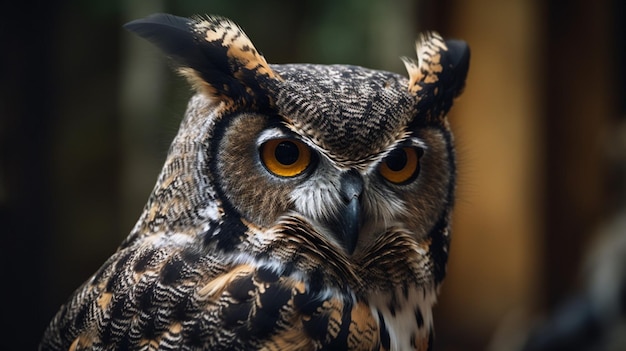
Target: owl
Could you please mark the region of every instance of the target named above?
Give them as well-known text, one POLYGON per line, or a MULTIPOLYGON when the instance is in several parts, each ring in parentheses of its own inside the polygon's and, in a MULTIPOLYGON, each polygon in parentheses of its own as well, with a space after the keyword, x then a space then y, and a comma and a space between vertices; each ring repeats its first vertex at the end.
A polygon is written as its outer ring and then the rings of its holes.
POLYGON ((239 26, 225 18, 213 16, 187 18, 158 14, 128 23, 125 27, 156 45, 170 57, 194 90, 179 130, 169 150, 162 172, 135 227, 117 250, 90 279, 78 288, 49 324, 39 348, 43 350, 431 350, 433 341, 432 307, 446 272, 456 174, 454 141, 446 115, 463 88, 469 65, 469 49, 463 41, 444 41, 437 33, 425 33, 417 42, 417 60, 404 58, 408 76, 349 65, 268 64, 239 26))

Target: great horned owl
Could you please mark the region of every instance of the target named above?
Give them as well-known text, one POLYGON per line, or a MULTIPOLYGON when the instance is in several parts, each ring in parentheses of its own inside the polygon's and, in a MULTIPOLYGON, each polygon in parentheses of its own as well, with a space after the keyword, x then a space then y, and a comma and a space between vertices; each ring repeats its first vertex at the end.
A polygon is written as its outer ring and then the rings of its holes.
POLYGON ((72 296, 50 323, 39 349, 44 350, 386 350, 430 350, 433 330, 432 308, 445 273, 450 237, 450 222, 455 186, 455 152, 446 114, 463 87, 469 64, 469 47, 462 41, 444 41, 437 33, 427 33, 417 42, 417 60, 404 59, 409 75, 408 79, 398 74, 345 65, 268 64, 238 26, 224 17, 184 18, 159 13, 127 24, 126 28, 154 43, 175 61, 195 89, 179 131, 172 144, 163 169, 139 221, 115 254, 72 296))

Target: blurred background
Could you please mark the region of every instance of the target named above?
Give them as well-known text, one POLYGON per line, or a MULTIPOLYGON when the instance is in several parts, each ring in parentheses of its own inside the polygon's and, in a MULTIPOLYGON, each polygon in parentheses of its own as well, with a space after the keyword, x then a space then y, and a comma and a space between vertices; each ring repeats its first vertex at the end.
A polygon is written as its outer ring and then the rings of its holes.
POLYGON ((134 225, 152 188, 191 92, 183 80, 172 73, 167 60, 155 48, 120 28, 125 22, 159 11, 185 16, 209 13, 230 17, 243 27, 269 62, 349 63, 406 74, 399 56, 414 56, 414 41, 419 31, 430 29, 468 41, 473 54, 465 93, 449 114, 459 149, 459 183, 449 270, 436 311, 436 350, 517 350, 530 335, 540 334, 570 301, 588 301, 588 291, 614 291, 626 302, 626 285, 612 286, 619 274, 598 281, 597 257, 619 273, 624 265, 613 258, 626 256, 617 239, 626 236, 626 226, 616 225, 626 198, 626 80, 625 59, 626 3, 619 0, 576 1, 540 0, 347 0, 260 1, 244 0, 120 0, 3 2, 0 17, 0 232, 3 349, 34 349, 47 323, 69 295, 109 257, 134 225), (615 257, 605 253, 602 248, 618 248, 615 257))

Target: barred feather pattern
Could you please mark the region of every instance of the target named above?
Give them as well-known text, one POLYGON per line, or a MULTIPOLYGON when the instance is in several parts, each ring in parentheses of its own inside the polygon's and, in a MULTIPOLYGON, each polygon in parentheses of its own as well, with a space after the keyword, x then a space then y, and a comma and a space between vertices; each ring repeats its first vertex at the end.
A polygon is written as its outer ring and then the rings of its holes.
MULTIPOLYGON (((371 294, 397 290, 381 309, 401 309, 401 302, 417 292, 423 297, 433 294, 432 277, 428 268, 432 263, 425 243, 419 244, 406 233, 391 230, 361 256, 350 258, 335 248, 324 243, 324 238, 297 217, 282 220, 262 245, 255 244, 256 234, 248 231, 249 239, 241 242, 239 251, 232 253, 198 251, 206 237, 181 245, 174 236, 160 242, 149 240, 121 249, 85 284, 55 318, 45 338, 49 343, 43 349, 67 349, 70 344, 74 350, 152 349, 167 350, 197 350, 226 348, 231 349, 317 350, 330 349, 366 350, 389 349, 390 337, 381 340, 379 323, 382 315, 375 314, 368 302, 371 294), (398 258, 406 261, 406 267, 398 266, 398 258)), ((424 306, 415 305, 409 313, 422 316, 424 306)), ((428 337, 424 335, 412 334, 411 344, 428 337)))

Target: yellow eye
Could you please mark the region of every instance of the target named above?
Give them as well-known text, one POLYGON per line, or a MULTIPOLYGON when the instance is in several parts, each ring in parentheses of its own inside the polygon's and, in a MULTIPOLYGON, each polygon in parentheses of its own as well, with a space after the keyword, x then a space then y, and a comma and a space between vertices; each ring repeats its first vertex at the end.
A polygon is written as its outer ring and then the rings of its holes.
POLYGON ((380 174, 388 181, 395 184, 404 184, 414 179, 419 172, 419 159, 421 155, 421 149, 417 149, 412 147, 404 147, 395 150, 388 154, 386 158, 382 162, 379 167, 380 174))
POLYGON ((269 171, 275 175, 283 177, 293 177, 298 175, 307 169, 311 162, 311 152, 308 146, 301 142, 293 139, 281 138, 267 141, 261 147, 260 154, 262 162, 269 171))

